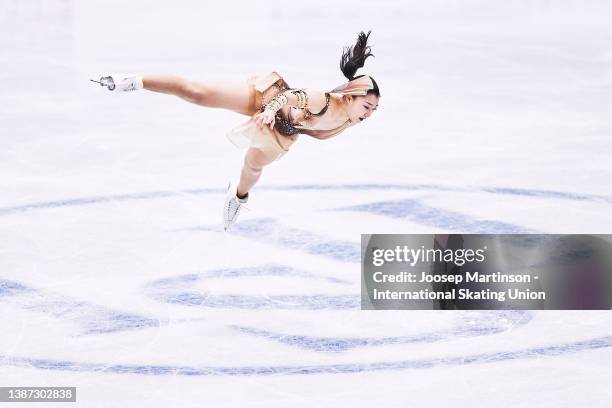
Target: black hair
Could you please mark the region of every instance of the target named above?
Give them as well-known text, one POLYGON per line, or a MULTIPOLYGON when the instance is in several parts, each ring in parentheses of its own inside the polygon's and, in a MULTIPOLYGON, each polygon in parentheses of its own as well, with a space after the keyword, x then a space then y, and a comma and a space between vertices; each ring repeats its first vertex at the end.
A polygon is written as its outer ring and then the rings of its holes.
MULTIPOLYGON (((380 97, 380 91, 376 81, 370 76, 368 76, 371 80, 373 84, 373 88, 369 89, 367 92, 367 94, 373 94, 378 97, 380 97)), ((365 76, 366 75, 359 75, 354 78, 355 79, 365 76)))
MULTIPOLYGON (((349 81, 358 78, 362 77, 365 75, 354 76, 358 69, 363 67, 367 58, 374 55, 371 52, 371 47, 367 44, 371 31, 371 30, 366 33, 362 31, 358 34, 357 42, 353 46, 345 47, 342 54, 340 62, 340 68, 343 74, 349 81)), ((373 94, 379 97, 380 93, 377 83, 371 77, 374 87, 368 91, 368 94, 373 94)))

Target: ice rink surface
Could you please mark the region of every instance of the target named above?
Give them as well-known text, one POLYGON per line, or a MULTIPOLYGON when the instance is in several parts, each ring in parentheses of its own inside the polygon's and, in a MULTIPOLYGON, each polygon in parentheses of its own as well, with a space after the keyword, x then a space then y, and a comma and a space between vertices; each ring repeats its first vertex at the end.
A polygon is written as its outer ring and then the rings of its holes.
POLYGON ((612 315, 608 312, 459 312, 359 311, 360 233, 610 233, 612 201, 612 4, 602 1, 508 1, 257 2, 1 0, 0 9, 0 386, 76 386, 81 407, 610 407, 612 368, 612 315), (302 136, 285 158, 267 168, 236 228, 226 235, 220 229, 220 215, 226 182, 238 175, 243 155, 223 135, 245 119, 237 114, 190 105, 172 97, 143 92, 114 95, 87 80, 97 74, 111 72, 170 73, 196 80, 244 82, 250 76, 278 70, 292 86, 329 90, 344 81, 337 66, 341 50, 361 30, 371 29, 375 57, 364 70, 376 78, 383 94, 374 117, 327 142, 302 136))

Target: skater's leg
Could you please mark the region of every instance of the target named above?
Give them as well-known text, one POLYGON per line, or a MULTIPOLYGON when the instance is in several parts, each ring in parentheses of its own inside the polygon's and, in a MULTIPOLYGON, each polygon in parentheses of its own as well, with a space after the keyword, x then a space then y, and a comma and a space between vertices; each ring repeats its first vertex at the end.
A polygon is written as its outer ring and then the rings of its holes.
POLYGON ((264 167, 276 160, 279 156, 278 151, 268 149, 268 150, 252 146, 247 151, 238 186, 234 187, 230 184, 226 197, 223 209, 223 221, 224 229, 227 231, 230 226, 235 223, 243 204, 247 202, 250 189, 256 184, 261 174, 264 167))
POLYGON ((177 96, 189 102, 207 107, 227 109, 245 115, 252 115, 252 104, 253 92, 252 87, 246 84, 218 84, 194 82, 175 76, 147 75, 143 77, 144 89, 148 90, 177 96))
POLYGON ((244 197, 257 182, 261 175, 263 168, 271 163, 275 160, 270 154, 266 154, 263 150, 251 147, 247 151, 244 161, 239 183, 237 189, 237 196, 240 198, 244 197))

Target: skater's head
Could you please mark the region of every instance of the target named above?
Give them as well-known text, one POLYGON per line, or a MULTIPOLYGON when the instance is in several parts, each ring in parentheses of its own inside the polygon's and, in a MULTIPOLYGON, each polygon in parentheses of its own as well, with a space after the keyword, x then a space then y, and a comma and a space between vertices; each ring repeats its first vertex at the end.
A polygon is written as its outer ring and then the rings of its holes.
POLYGON ((356 72, 363 67, 367 58, 374 55, 371 52, 371 47, 367 44, 371 30, 366 33, 362 31, 358 35, 357 42, 353 45, 345 48, 342 54, 340 62, 340 68, 343 74, 350 82, 335 89, 335 91, 343 92, 349 118, 353 122, 359 122, 365 120, 376 110, 380 96, 380 91, 376 82, 372 77, 365 75, 361 75, 355 76, 356 72))
POLYGON ((345 108, 349 118, 352 123, 358 123, 370 117, 377 109, 379 97, 373 93, 369 93, 364 96, 344 96, 343 99, 345 103, 345 108))

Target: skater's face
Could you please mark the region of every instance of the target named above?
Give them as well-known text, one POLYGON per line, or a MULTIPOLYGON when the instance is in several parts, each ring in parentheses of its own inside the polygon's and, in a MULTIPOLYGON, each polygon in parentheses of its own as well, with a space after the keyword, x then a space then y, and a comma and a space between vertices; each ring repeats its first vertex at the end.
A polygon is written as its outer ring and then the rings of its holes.
POLYGON ((355 96, 351 98, 348 102, 347 107, 347 112, 350 120, 354 123, 358 123, 370 117, 377 108, 379 99, 380 98, 373 94, 369 94, 365 96, 355 96))

